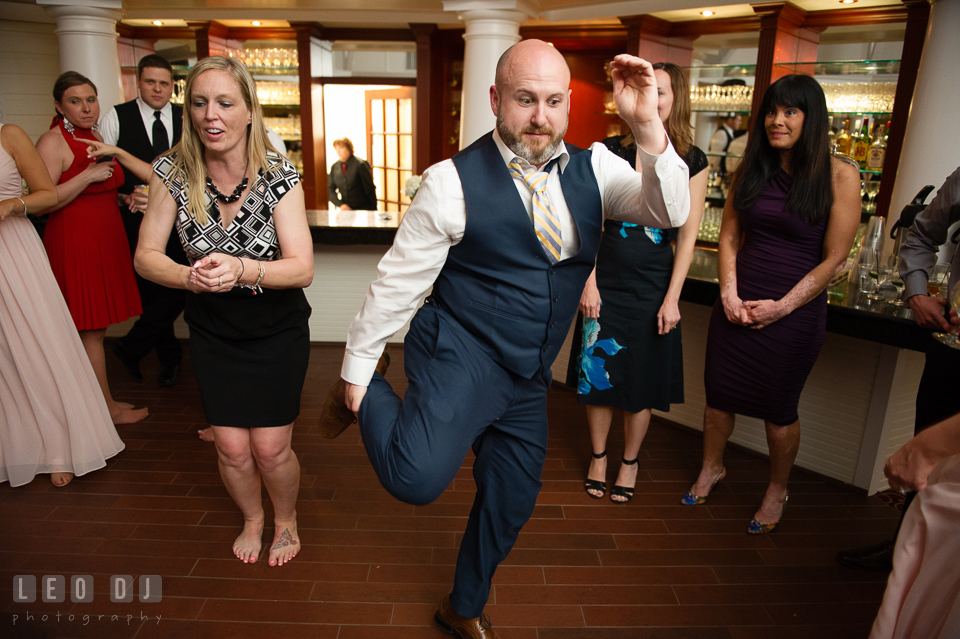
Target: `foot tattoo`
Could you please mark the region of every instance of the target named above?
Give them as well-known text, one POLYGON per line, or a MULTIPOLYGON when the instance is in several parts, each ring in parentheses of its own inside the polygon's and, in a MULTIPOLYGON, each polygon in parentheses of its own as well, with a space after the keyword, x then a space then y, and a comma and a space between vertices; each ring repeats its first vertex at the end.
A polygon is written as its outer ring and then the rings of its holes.
POLYGON ((296 533, 296 524, 291 527, 285 527, 275 537, 274 542, 269 554, 269 566, 280 566, 292 560, 298 553, 300 549, 300 543, 296 533))

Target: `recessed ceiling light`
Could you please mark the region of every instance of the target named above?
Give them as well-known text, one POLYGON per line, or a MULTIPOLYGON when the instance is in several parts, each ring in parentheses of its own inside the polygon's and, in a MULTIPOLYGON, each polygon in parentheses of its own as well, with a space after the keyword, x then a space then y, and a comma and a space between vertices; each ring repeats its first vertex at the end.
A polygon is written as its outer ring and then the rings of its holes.
POLYGON ((858 1, 856 0, 840 0, 840 3, 843 4, 852 4, 858 1))
POLYGON ((162 21, 158 20, 154 20, 153 22, 152 20, 152 24, 156 26, 161 26, 163 25, 162 21))
POLYGON ((259 20, 255 20, 250 23, 254 26, 261 26, 261 22, 259 20))
POLYGON ((713 16, 715 12, 711 10, 705 10, 701 12, 701 15, 708 17, 713 16))

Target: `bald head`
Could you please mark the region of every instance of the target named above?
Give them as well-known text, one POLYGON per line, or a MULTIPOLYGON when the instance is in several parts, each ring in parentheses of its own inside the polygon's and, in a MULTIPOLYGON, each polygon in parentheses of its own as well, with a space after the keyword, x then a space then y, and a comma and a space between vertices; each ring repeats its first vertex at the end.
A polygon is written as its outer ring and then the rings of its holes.
POLYGON ((503 54, 497 65, 496 84, 490 88, 491 108, 497 119, 497 131, 507 147, 533 165, 540 166, 550 159, 560 145, 568 124, 570 71, 562 55, 551 46, 541 40, 527 40, 514 45, 503 54))
POLYGON ((505 86, 525 73, 533 73, 538 75, 553 76, 563 79, 565 86, 569 86, 570 76, 569 68, 564 58, 554 47, 543 41, 533 39, 522 41, 510 47, 501 55, 496 68, 495 87, 502 92, 505 86))

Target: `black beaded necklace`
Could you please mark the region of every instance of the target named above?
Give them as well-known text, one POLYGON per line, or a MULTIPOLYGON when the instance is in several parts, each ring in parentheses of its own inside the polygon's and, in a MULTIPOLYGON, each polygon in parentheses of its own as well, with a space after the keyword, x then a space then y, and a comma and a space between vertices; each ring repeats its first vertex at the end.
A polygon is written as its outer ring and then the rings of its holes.
POLYGON ((213 182, 209 175, 206 178, 206 184, 208 189, 214 194, 216 198, 225 203, 228 204, 238 201, 248 184, 248 178, 246 175, 249 164, 246 165, 244 172, 244 177, 241 183, 236 187, 231 195, 227 196, 220 192, 213 182))

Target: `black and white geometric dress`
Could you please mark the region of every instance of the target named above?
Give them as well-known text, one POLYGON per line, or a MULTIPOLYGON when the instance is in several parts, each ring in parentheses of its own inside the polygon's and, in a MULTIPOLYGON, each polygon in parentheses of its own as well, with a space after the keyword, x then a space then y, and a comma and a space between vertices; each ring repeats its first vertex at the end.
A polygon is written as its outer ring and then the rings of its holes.
MULTIPOLYGON (((188 294, 184 318, 190 328, 190 344, 195 371, 207 420, 211 425, 239 427, 277 427, 292 423, 299 414, 301 393, 309 360, 309 319, 311 310, 302 289, 263 289, 263 293, 254 295, 252 290, 236 287, 225 293, 188 294)), ((273 153, 268 153, 269 170, 260 172, 245 198, 235 219, 224 229, 216 199, 205 190, 208 220, 203 226, 188 211, 188 185, 178 179, 167 177, 173 163, 171 157, 162 157, 154 163, 154 172, 163 179, 177 205, 176 230, 190 263, 215 252, 262 261, 269 272, 269 262, 282 258, 273 217, 275 206, 301 179, 293 164, 273 153)))

